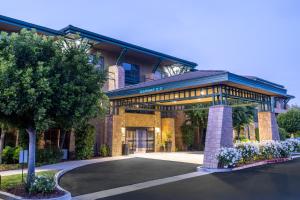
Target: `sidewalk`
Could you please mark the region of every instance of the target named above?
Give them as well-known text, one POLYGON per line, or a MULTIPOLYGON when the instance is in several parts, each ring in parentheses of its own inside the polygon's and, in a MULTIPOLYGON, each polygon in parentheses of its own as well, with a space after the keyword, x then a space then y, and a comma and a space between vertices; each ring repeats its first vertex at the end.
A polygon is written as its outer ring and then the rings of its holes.
MULTIPOLYGON (((82 160, 70 161, 62 162, 54 164, 41 166, 40 167, 36 167, 36 172, 47 171, 56 170, 54 171, 66 170, 70 170, 77 167, 83 166, 89 164, 104 162, 118 160, 132 158, 133 156, 129 155, 131 156, 123 156, 111 157, 99 158, 87 160, 82 160)), ((21 168, 16 170, 2 171, 0 173, 1 176, 6 176, 10 175, 21 174, 22 172, 21 168)), ((24 173, 27 173, 27 169, 24 169, 24 173)))

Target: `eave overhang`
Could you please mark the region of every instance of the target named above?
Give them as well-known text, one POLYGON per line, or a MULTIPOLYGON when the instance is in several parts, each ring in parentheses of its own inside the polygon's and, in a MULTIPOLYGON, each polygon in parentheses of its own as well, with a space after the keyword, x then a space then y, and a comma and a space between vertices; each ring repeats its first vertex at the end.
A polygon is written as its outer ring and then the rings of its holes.
POLYGON ((287 94, 287 90, 279 85, 277 84, 272 84, 271 82, 265 83, 261 81, 251 79, 238 75, 229 72, 226 72, 215 75, 208 76, 184 80, 179 80, 182 75, 178 75, 177 81, 173 81, 171 82, 165 81, 165 83, 159 84, 154 84, 159 80, 150 81, 153 82, 147 85, 149 86, 143 86, 143 83, 125 87, 125 88, 115 90, 107 92, 108 97, 111 99, 115 99, 124 98, 130 96, 139 96, 154 93, 158 93, 183 89, 188 88, 198 87, 212 85, 228 84, 233 84, 239 87, 245 87, 252 90, 259 91, 262 93, 269 94, 273 96, 276 96, 288 98, 293 98, 293 96, 287 94))
POLYGON ((56 36, 62 35, 63 33, 59 31, 45 27, 41 26, 26 22, 12 18, 1 15, 0 16, 0 23, 8 24, 14 26, 18 27, 19 28, 35 29, 39 32, 49 35, 56 36))

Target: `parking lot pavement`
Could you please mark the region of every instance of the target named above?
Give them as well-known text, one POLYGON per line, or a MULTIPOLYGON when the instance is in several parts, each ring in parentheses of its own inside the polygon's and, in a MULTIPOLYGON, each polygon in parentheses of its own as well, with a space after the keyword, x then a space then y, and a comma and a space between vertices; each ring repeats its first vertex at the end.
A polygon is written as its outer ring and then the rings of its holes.
POLYGON ((63 188, 71 192, 72 196, 74 196, 106 190, 119 187, 140 183, 147 181, 159 179, 188 173, 196 171, 197 164, 169 161, 152 159, 142 158, 128 158, 130 159, 118 160, 92 164, 74 169, 62 176, 59 183, 63 188))
POLYGON ((150 200, 163 200, 167 199, 178 200, 202 200, 231 200, 235 199, 252 200, 295 200, 300 199, 300 192, 299 188, 300 180, 300 159, 296 159, 285 163, 268 165, 227 173, 216 173, 197 177, 162 185, 123 194, 104 198, 102 200, 150 200))

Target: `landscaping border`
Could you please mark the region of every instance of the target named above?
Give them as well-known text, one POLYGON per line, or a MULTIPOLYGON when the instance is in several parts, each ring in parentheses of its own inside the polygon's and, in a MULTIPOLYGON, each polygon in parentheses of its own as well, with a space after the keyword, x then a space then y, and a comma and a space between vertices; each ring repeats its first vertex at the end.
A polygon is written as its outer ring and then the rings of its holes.
MULTIPOLYGON (((64 192, 65 194, 61 196, 52 198, 47 198, 44 200, 71 200, 71 193, 59 186, 58 181, 60 176, 62 176, 67 170, 63 170, 58 172, 57 172, 54 177, 57 189, 64 192), (62 173, 63 171, 64 173, 62 173)), ((27 199, 20 196, 15 195, 7 192, 1 191, 0 190, 0 194, 4 195, 4 196, 8 197, 12 200, 33 200, 31 199, 27 199)))
POLYGON ((249 164, 248 164, 234 168, 218 168, 216 169, 204 168, 201 166, 197 167, 197 171, 203 170, 209 172, 217 172, 215 173, 222 172, 229 172, 236 171, 249 168, 260 166, 268 164, 281 163, 286 162, 292 160, 297 157, 290 157, 288 158, 278 158, 269 160, 265 160, 249 164))

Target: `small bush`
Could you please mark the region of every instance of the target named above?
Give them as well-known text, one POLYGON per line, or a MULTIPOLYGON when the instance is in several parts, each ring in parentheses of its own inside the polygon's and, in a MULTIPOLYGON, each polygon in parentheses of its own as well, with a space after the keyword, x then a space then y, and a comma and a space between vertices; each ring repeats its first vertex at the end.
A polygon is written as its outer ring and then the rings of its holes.
POLYGON ((2 154, 2 162, 6 164, 13 164, 18 163, 19 157, 20 147, 13 147, 7 146, 3 149, 2 154))
POLYGON ((248 142, 244 143, 236 143, 235 146, 237 150, 241 153, 241 162, 246 163, 255 160, 259 155, 259 150, 258 143, 252 142, 248 142))
POLYGON ((241 158, 241 154, 236 148, 232 148, 224 147, 223 148, 222 147, 217 155, 217 159, 219 160, 219 165, 222 167, 226 168, 230 168, 235 167, 238 162, 239 162, 241 158))
POLYGON ((60 149, 56 148, 46 148, 44 149, 38 149, 36 155, 36 161, 37 163, 46 164, 51 164, 56 163, 62 160, 63 153, 60 149))
POLYGON ((41 176, 36 176, 33 182, 29 188, 29 193, 40 193, 45 194, 50 193, 54 191, 56 185, 55 181, 53 177, 41 176))
POLYGON ((261 156, 265 159, 270 159, 277 158, 281 157, 280 154, 281 156, 279 148, 279 143, 275 141, 265 141, 260 144, 260 152, 261 156))
POLYGON ((291 151, 292 152, 299 152, 300 150, 300 140, 291 138, 290 139, 286 139, 288 140, 284 141, 290 143, 288 144, 292 146, 291 151))
POLYGON ((104 144, 105 145, 101 145, 100 150, 100 154, 102 157, 106 157, 109 156, 110 152, 110 149, 108 145, 104 144))

